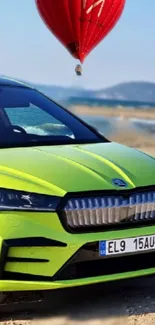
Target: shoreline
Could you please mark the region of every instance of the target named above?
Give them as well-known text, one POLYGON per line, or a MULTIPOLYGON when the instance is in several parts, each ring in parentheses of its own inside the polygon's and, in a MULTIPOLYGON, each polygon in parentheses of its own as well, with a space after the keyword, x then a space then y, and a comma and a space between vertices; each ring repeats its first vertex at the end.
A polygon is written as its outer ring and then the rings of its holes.
POLYGON ((139 150, 151 155, 155 158, 155 139, 152 134, 146 131, 139 130, 132 126, 130 119, 136 119, 143 122, 147 120, 151 122, 152 119, 155 123, 155 109, 149 110, 145 110, 122 108, 110 108, 102 107, 92 108, 88 106, 72 106, 71 111, 77 115, 83 116, 85 115, 89 117, 97 116, 101 117, 112 118, 119 118, 115 123, 115 127, 113 131, 108 137, 109 140, 120 143, 127 146, 132 147, 139 150))
POLYGON ((75 106, 71 106, 70 110, 76 114, 81 115, 86 115, 93 116, 97 115, 98 116, 102 116, 110 118, 110 117, 124 119, 136 119, 136 118, 140 120, 151 120, 155 121, 155 109, 140 109, 132 108, 130 109, 126 107, 114 107, 116 108, 107 107, 101 106, 103 107, 93 107, 82 105, 73 105, 75 106))

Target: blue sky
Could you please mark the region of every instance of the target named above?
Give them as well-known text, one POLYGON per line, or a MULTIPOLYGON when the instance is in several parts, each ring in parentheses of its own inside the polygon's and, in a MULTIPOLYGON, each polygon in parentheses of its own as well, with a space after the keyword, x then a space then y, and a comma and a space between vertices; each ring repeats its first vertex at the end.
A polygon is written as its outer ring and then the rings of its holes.
POLYGON ((0 45, 0 74, 11 76, 33 82, 50 84, 80 86, 88 88, 101 88, 121 82, 125 81, 138 80, 155 81, 155 0, 126 0, 126 5, 125 10, 118 24, 108 37, 92 52, 86 60, 83 68, 84 72, 84 76, 78 79, 75 75, 74 69, 76 62, 70 55, 48 30, 42 22, 37 12, 34 0, 1 0, 0 3, 0 45))

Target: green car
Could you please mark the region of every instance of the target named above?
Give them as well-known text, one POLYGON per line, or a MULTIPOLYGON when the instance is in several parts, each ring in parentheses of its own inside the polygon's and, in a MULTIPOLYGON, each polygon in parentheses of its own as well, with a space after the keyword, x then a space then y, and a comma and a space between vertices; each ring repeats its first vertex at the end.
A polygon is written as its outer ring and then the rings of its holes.
POLYGON ((0 292, 11 291, 41 290, 63 288, 147 275, 155 273, 155 159, 139 151, 117 143, 111 142, 86 123, 38 91, 27 85, 9 79, 1 78, 0 83, 0 292))

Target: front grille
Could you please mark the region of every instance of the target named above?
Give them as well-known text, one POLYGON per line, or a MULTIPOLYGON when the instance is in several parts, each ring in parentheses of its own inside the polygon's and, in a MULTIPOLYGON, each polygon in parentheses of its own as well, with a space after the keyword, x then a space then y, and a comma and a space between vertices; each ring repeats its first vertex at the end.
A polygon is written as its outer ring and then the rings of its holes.
POLYGON ((151 221, 155 220, 155 190, 148 191, 142 191, 131 193, 126 196, 117 194, 118 195, 100 195, 85 197, 84 196, 78 197, 70 197, 67 202, 64 208, 64 217, 68 227, 74 230, 81 229, 104 226, 108 226, 124 224, 129 223, 139 223, 147 221, 151 221))

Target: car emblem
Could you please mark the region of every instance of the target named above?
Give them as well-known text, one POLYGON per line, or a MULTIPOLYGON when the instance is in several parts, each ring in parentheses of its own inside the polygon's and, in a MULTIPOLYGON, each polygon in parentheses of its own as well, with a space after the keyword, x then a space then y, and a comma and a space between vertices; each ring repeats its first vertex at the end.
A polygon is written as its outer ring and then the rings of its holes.
POLYGON ((120 179, 113 179, 112 181, 113 185, 120 187, 124 187, 123 188, 128 186, 128 185, 124 180, 120 179))

